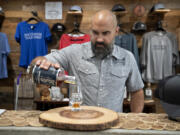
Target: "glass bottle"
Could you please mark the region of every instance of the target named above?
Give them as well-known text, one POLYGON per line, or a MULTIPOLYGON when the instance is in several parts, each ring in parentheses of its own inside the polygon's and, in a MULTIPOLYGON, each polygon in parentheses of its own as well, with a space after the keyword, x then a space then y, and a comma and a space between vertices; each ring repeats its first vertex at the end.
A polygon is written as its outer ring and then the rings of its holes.
POLYGON ((151 84, 149 83, 147 83, 147 86, 145 90, 145 99, 147 100, 151 100, 152 98, 152 93, 151 84))
POLYGON ((64 69, 63 68, 59 68, 57 69, 53 67, 52 66, 47 69, 48 70, 38 67, 40 66, 34 65, 32 65, 28 67, 27 72, 28 74, 32 75, 33 82, 37 84, 44 84, 50 86, 61 86, 62 81, 63 82, 68 83, 75 83, 75 76, 73 76, 65 75, 64 69))
POLYGON ((50 86, 56 86, 60 87, 62 83, 62 82, 70 84, 69 85, 69 105, 71 106, 71 110, 74 111, 78 111, 80 110, 80 106, 82 102, 82 98, 83 99, 80 85, 78 85, 76 80, 75 76, 73 76, 65 75, 64 69, 62 68, 57 69, 53 67, 49 67, 48 70, 40 68, 39 66, 35 65, 30 65, 32 66, 28 67, 27 71, 31 76, 32 74, 33 82, 39 84, 44 84, 50 86))

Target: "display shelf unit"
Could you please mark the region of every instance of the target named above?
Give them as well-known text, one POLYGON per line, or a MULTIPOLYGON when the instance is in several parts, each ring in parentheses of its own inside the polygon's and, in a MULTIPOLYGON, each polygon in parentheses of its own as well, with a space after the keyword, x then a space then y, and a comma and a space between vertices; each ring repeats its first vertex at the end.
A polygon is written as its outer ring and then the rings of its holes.
POLYGON ((69 15, 78 16, 82 16, 84 14, 82 12, 78 11, 68 11, 67 14, 69 15))
POLYGON ((129 12, 125 11, 115 11, 117 12, 112 12, 117 16, 123 16, 127 14, 129 12))

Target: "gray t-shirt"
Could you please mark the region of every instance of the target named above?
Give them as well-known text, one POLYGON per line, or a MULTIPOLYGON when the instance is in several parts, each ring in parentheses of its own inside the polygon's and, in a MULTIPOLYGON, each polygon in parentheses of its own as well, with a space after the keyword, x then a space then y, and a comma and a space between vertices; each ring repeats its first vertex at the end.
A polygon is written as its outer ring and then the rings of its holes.
POLYGON ((177 44, 173 43, 174 41, 175 43, 173 36, 170 35, 170 33, 164 32, 159 32, 151 31, 153 32, 146 33, 143 37, 143 43, 140 58, 140 62, 145 68, 145 70, 143 70, 142 75, 143 80, 147 82, 156 83, 164 78, 173 74, 173 66, 179 58, 177 50, 177 44))
POLYGON ((80 83, 83 95, 83 104, 85 105, 98 106, 108 108, 118 112, 122 112, 123 98, 124 93, 125 89, 125 84, 128 91, 135 91, 141 89, 144 85, 141 78, 135 59, 132 53, 126 50, 115 45, 112 53, 105 58, 101 60, 96 58, 91 48, 91 42, 82 44, 75 44, 58 51, 52 53, 47 55, 46 58, 51 61, 55 63, 59 63, 64 69, 68 71, 69 75, 74 75, 77 79, 78 83, 80 83))

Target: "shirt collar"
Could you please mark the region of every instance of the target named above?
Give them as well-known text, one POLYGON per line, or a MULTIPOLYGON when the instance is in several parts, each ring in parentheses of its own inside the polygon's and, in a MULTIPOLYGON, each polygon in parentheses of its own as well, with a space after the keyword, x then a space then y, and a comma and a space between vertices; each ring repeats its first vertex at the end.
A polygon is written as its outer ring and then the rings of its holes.
MULTIPOLYGON (((125 55, 124 51, 122 51, 122 48, 114 44, 113 50, 111 54, 108 56, 112 56, 116 58, 117 59, 122 59, 126 56, 125 55)), ((86 58, 86 59, 90 59, 94 57, 95 57, 95 55, 92 50, 91 43, 90 41, 89 44, 86 48, 85 50, 86 58)))
POLYGON ((86 48, 84 50, 84 54, 83 58, 86 59, 90 59, 95 56, 95 55, 92 50, 91 46, 91 42, 86 42, 88 43, 85 43, 82 47, 86 48))
POLYGON ((118 46, 115 44, 114 43, 114 47, 112 52, 112 56, 116 58, 117 59, 122 59, 126 56, 125 55, 124 51, 122 51, 122 48, 118 46))

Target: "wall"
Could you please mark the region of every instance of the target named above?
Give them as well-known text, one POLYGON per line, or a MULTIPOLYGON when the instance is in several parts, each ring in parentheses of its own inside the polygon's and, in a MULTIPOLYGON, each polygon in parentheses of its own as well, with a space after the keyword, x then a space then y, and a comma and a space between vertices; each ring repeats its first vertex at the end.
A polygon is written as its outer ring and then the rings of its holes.
MULTIPOLYGON (((11 52, 8 58, 8 71, 9 75, 8 79, 0 79, 0 108, 4 108, 11 109, 13 108, 13 103, 14 79, 22 70, 23 74, 26 71, 18 66, 20 54, 20 45, 15 41, 14 36, 16 29, 17 24, 22 21, 26 20, 32 16, 31 11, 33 10, 38 12, 39 17, 43 19, 44 22, 48 23, 50 28, 51 28, 54 23, 59 22, 65 24, 67 30, 66 32, 73 30, 73 24, 74 18, 66 14, 70 6, 75 5, 80 5, 83 9, 83 15, 81 19, 80 18, 81 23, 80 28, 84 33, 90 33, 88 32, 91 17, 95 12, 101 9, 111 9, 115 3, 116 4, 121 3, 125 7, 128 12, 123 16, 120 19, 123 29, 130 32, 134 22, 138 20, 145 22, 148 26, 148 30, 154 29, 154 23, 158 17, 156 16, 149 16, 148 13, 154 3, 158 2, 158 0, 89 0, 62 0, 63 4, 63 20, 45 20, 45 4, 46 0, 0 0, 0 5, 4 9, 5 15, 5 19, 2 26, 1 31, 7 34, 11 50, 11 52), (140 18, 135 17, 133 13, 133 9, 139 1, 146 7, 146 12, 144 16, 140 18)), ((172 9, 172 11, 166 14, 164 18, 166 26, 164 27, 169 31, 174 33, 178 32, 176 31, 180 26, 180 0, 159 0, 161 2, 168 8, 172 9)), ((139 34, 136 34, 137 39, 139 48, 141 47, 141 38, 143 33, 139 34)), ((49 45, 49 49, 53 48, 57 48, 57 46, 52 44, 53 45, 49 45)))

